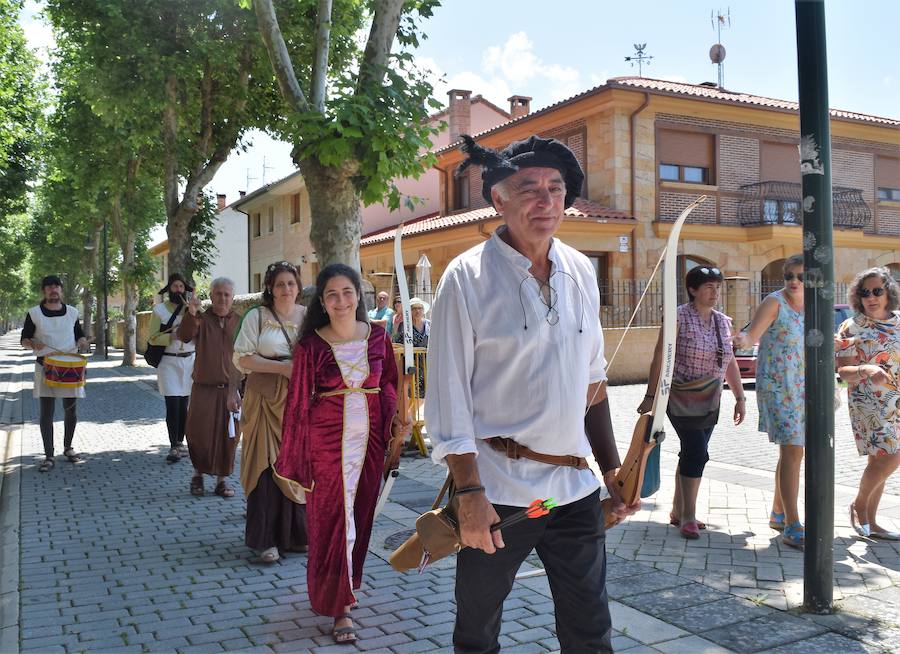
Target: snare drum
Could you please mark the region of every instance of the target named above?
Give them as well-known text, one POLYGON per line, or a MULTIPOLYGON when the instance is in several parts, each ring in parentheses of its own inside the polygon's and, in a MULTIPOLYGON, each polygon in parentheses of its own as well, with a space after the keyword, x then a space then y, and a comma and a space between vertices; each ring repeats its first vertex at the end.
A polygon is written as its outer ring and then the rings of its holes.
POLYGON ((86 368, 87 358, 78 354, 57 352, 44 357, 43 364, 45 386, 55 388, 79 388, 85 386, 86 368))

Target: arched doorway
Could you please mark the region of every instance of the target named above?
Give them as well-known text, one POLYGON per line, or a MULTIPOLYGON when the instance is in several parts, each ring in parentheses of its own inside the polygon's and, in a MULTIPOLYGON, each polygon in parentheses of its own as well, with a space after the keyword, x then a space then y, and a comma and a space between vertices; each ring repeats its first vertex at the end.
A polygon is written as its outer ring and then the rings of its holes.
POLYGON ((895 281, 900 282, 900 263, 891 263, 886 266, 890 271, 895 281))
POLYGON ((781 258, 771 262, 762 269, 761 274, 761 279, 760 296, 765 297, 769 294, 778 290, 784 286, 783 270, 785 259, 781 258))

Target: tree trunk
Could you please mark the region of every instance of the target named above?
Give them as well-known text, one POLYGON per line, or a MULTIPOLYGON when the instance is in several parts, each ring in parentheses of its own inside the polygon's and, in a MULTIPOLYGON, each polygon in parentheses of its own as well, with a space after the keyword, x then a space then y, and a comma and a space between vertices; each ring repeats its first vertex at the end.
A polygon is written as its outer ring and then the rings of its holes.
POLYGON ((174 214, 167 216, 167 233, 169 249, 168 258, 169 269, 170 273, 178 272, 184 275, 191 284, 193 282, 191 272, 193 266, 189 228, 190 222, 197 209, 196 202, 192 207, 185 207, 186 202, 178 205, 174 214))
POLYGON ((360 270, 359 247, 362 226, 359 195, 353 183, 353 176, 357 167, 355 161, 348 162, 340 167, 323 166, 316 160, 304 160, 299 163, 310 199, 311 217, 310 237, 320 268, 332 263, 343 263, 358 271, 360 270))
POLYGON ((124 329, 123 346, 124 350, 122 366, 134 366, 136 358, 136 311, 138 300, 138 288, 132 276, 134 272, 136 259, 135 250, 135 236, 133 232, 129 232, 124 240, 123 246, 123 285, 125 300, 123 311, 124 315, 124 329))
POLYGON ((89 342, 93 340, 96 333, 93 321, 94 317, 93 304, 98 295, 95 290, 98 288, 98 268, 99 252, 102 246, 100 241, 95 233, 94 242, 95 246, 91 251, 89 261, 89 268, 91 276, 91 283, 86 286, 83 292, 83 307, 82 322, 85 335, 89 342))

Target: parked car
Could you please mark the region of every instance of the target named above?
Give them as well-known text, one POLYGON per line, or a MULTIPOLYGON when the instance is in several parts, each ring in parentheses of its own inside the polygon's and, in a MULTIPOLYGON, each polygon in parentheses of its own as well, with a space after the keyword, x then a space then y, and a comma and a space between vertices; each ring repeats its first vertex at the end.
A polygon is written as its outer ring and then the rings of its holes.
MULTIPOLYGON (((743 380, 755 380, 757 367, 758 343, 755 343, 752 348, 734 348, 734 354, 743 380)), ((843 321, 852 316, 852 312, 848 304, 836 304, 834 307, 834 332, 835 334, 843 321)), ((748 322, 742 329, 742 331, 750 327, 748 322)))

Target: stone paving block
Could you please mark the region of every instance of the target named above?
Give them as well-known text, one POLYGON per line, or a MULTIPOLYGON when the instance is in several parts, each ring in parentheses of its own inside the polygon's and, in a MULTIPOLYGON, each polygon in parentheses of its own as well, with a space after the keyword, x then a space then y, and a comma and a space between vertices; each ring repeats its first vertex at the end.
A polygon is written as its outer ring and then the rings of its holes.
POLYGON ((179 650, 179 654, 214 654, 225 651, 223 647, 217 641, 198 645, 192 645, 179 650))
POLYGON ((537 627, 526 629, 522 629, 520 625, 519 629, 515 629, 507 633, 519 643, 529 643, 534 641, 538 641, 554 637, 554 632, 543 627, 537 627))
POLYGON ((652 615, 666 616, 670 611, 716 601, 727 598, 728 594, 717 591, 701 584, 690 583, 685 585, 644 594, 628 596, 620 599, 621 602, 652 615))
POLYGON ((786 613, 773 613, 763 617, 703 632, 703 637, 742 654, 753 652, 812 637, 824 632, 825 628, 813 622, 799 618, 786 613))
POLYGON ((392 653, 399 654, 414 654, 422 652, 431 652, 435 650, 435 643, 429 640, 420 640, 422 641, 411 640, 410 642, 394 645, 390 649, 392 653))
POLYGON ((681 638, 661 643, 654 644, 654 649, 667 654, 733 654, 733 651, 720 646, 699 636, 692 635, 681 638))
POLYGON ((690 632, 699 633, 712 629, 758 618, 771 613, 772 609, 755 605, 747 601, 731 597, 709 603, 672 611, 665 615, 667 621, 690 632))
POLYGON ((758 654, 820 654, 829 653, 852 654, 883 654, 886 650, 881 647, 860 642, 835 633, 827 633, 818 636, 782 645, 775 648, 762 651, 758 654))
POLYGON ((244 637, 241 637, 223 641, 219 644, 227 651, 231 651, 242 652, 253 648, 253 643, 244 637))
POLYGON ((642 643, 650 644, 678 638, 687 634, 683 629, 636 610, 616 601, 610 601, 609 605, 613 628, 621 633, 642 643))
POLYGON ((680 586, 689 583, 685 578, 659 571, 655 571, 645 574, 631 576, 606 583, 609 596, 617 599, 623 597, 680 586))

